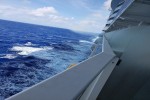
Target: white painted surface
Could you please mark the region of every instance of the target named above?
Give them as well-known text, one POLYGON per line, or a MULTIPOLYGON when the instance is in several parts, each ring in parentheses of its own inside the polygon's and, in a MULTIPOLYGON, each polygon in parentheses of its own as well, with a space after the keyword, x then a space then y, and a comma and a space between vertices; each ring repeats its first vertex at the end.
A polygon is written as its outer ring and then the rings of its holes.
MULTIPOLYGON (((111 73, 115 67, 117 62, 118 62, 118 58, 117 57, 113 57, 115 58, 110 61, 109 62, 99 74, 92 82, 87 88, 81 97, 80 100, 96 100, 96 99, 98 95, 102 89, 102 88, 106 82, 111 73)), ((103 51, 112 54, 110 55, 114 55, 114 54, 107 41, 104 37, 103 40, 104 46, 103 51)))

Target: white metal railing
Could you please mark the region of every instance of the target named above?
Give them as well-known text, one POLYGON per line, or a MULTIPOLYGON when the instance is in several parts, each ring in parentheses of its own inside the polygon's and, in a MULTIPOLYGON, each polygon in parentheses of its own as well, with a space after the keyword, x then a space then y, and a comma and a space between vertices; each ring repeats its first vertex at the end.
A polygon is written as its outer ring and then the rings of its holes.
MULTIPOLYGON (((98 96, 102 89, 102 88, 106 82, 111 73, 115 67, 117 62, 118 62, 118 58, 116 57, 115 57, 110 61, 109 61, 105 67, 103 69, 91 83, 84 92, 82 96, 81 95, 80 100, 96 100, 97 96, 98 96)), ((106 52, 113 54, 113 53, 106 39, 105 38, 104 36, 103 41, 103 50, 101 51, 106 52)))

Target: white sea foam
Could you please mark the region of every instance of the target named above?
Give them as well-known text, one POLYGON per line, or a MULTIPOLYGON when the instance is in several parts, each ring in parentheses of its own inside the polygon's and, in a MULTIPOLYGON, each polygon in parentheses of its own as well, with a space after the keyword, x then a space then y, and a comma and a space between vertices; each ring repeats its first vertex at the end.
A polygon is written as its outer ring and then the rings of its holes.
POLYGON ((34 47, 20 46, 15 46, 11 48, 11 51, 17 51, 19 55, 29 55, 29 54, 41 51, 51 50, 54 48, 50 47, 43 47, 37 48, 39 47, 34 47))
POLYGON ((91 44, 94 43, 89 41, 83 40, 79 40, 79 42, 83 43, 87 43, 91 44))
POLYGON ((33 44, 30 42, 25 43, 24 45, 28 46, 32 46, 33 44))
POLYGON ((95 42, 99 37, 98 36, 94 38, 93 37, 92 42, 95 42))
POLYGON ((17 57, 18 56, 16 56, 12 54, 6 54, 5 56, 1 57, 0 58, 2 58, 13 59, 17 57))

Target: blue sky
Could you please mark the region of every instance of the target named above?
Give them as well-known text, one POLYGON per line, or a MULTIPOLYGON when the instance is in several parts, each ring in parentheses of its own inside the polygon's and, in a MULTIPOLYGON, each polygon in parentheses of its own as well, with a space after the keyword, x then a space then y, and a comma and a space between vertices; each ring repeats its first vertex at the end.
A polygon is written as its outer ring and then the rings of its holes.
POLYGON ((0 0, 0 19, 3 19, 17 21, 29 23, 38 24, 42 25, 58 27, 71 29, 73 30, 89 32, 93 32, 100 33, 105 24, 110 12, 109 13, 110 4, 111 0, 0 0))

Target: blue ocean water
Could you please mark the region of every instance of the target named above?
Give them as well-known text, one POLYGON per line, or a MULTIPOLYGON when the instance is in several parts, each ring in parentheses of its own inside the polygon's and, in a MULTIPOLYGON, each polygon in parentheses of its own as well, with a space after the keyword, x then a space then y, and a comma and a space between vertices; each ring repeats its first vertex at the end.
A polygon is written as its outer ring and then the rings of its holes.
POLYGON ((64 70, 71 64, 75 64, 87 59, 91 52, 90 50, 92 43, 92 39, 96 37, 92 35, 87 35, 79 33, 66 29, 36 25, 22 23, 2 20, 0 20, 0 98, 6 98, 23 90, 37 83, 58 73, 64 70))

